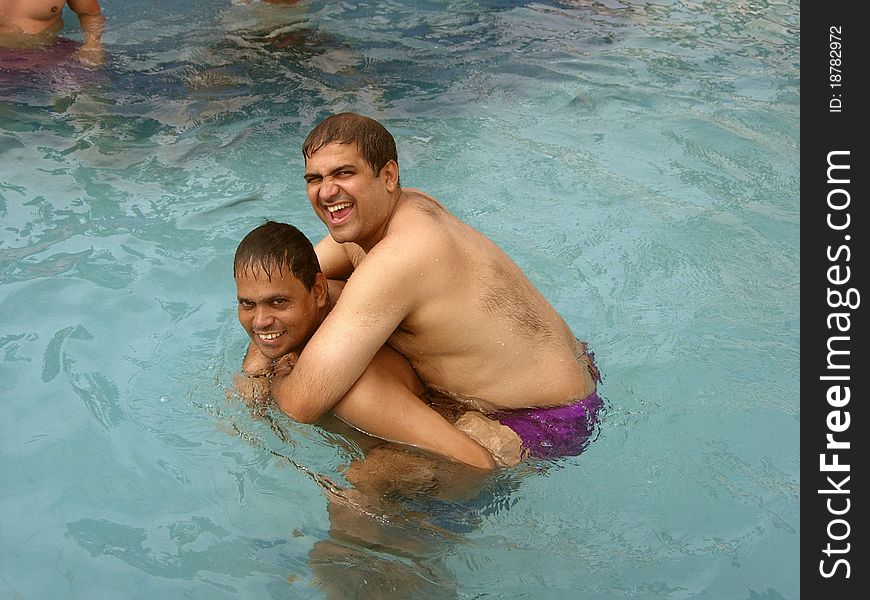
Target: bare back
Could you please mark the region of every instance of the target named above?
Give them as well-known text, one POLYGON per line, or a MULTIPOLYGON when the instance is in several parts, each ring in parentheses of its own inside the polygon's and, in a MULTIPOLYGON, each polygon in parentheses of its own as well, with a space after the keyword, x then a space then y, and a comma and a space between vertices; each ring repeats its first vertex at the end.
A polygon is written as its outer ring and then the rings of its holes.
MULTIPOLYGON (((406 283, 416 296, 409 312, 389 339, 389 343, 409 360, 425 384, 472 403, 484 410, 565 404, 586 396, 594 390, 594 383, 586 370, 579 365, 575 356, 575 339, 568 326, 510 258, 490 240, 452 215, 433 198, 417 190, 405 189, 384 236, 368 256, 355 244, 343 244, 356 269, 366 263, 379 261, 385 252, 401 252, 403 259, 415 265, 414 280, 406 283)), ((366 264, 367 270, 377 272, 377 264, 366 264)))

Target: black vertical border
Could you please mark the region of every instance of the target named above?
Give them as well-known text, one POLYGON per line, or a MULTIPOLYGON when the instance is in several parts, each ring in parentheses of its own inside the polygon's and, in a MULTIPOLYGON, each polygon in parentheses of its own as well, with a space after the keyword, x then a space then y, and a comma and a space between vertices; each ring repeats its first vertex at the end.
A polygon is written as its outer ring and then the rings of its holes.
POLYGON ((870 291, 865 286, 868 264, 865 240, 869 234, 867 184, 868 170, 866 133, 869 107, 865 81, 870 63, 867 40, 870 35, 867 22, 857 15, 864 2, 803 2, 801 8, 801 166, 800 230, 801 266, 801 459, 801 590, 806 598, 852 599, 866 596, 870 554, 865 547, 870 539, 865 528, 867 473, 867 410, 870 364, 865 313, 870 309, 870 291), (823 471, 819 455, 824 454, 829 465, 837 453, 839 464, 849 464, 848 471, 823 471), (861 300, 849 302, 856 307, 830 306, 838 302, 837 290, 845 296, 853 288, 861 300), (828 365, 829 346, 848 353, 832 355, 835 363, 849 368, 831 369, 828 365), (849 402, 844 404, 845 391, 833 392, 834 407, 828 400, 830 388, 837 385, 849 388, 849 402), (829 160, 850 169, 835 169, 830 174, 841 183, 829 182, 829 160), (838 444, 849 443, 849 448, 827 449, 829 433, 838 444), (821 379, 833 375, 848 377, 839 381, 821 379), (833 313, 848 313, 848 317, 830 318, 833 313), (835 86, 837 72, 839 68, 841 86, 835 86), (841 48, 834 43, 839 36, 841 48))

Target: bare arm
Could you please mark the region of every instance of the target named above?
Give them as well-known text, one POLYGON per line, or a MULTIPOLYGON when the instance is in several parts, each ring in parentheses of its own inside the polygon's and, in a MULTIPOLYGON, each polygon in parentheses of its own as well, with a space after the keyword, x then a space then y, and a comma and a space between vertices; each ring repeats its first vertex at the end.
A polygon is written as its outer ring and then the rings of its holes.
POLYGON ((414 274, 418 272, 403 253, 380 247, 370 253, 366 259, 354 272, 335 307, 303 350, 293 371, 289 374, 276 377, 273 383, 273 396, 279 408, 297 421, 314 423, 335 406, 354 384, 380 349, 414 306, 418 286, 414 286, 414 274))
POLYGON ((339 279, 346 280, 353 272, 354 266, 350 258, 344 245, 337 243, 329 234, 314 246, 322 270, 327 279, 339 279))
MULTIPOLYGON (((334 407, 334 413, 350 425, 368 434, 385 440, 406 444, 482 469, 491 469, 496 465, 489 450, 455 427, 418 397, 424 389, 413 370, 404 358, 389 346, 385 346, 377 353, 369 366, 347 393, 334 407)), ((275 365, 261 354, 252 342, 243 361, 243 373, 233 377, 236 390, 249 404, 260 405, 271 393, 270 375, 279 376, 293 369, 293 355, 284 355, 275 365)))
POLYGON ((101 12, 98 0, 68 0, 68 5, 78 16, 83 33, 84 43, 78 54, 80 59, 86 64, 97 66, 105 63, 104 49, 101 42, 105 19, 101 12))

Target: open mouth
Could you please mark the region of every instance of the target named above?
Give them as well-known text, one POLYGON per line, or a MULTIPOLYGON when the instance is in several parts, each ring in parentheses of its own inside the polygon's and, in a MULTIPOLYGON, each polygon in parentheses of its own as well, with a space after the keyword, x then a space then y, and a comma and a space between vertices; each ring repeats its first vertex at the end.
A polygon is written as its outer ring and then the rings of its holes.
POLYGON ((344 220, 352 210, 353 206, 352 202, 342 202, 337 204, 325 207, 329 220, 330 224, 337 224, 344 220))
POLYGON ((283 332, 264 332, 260 333, 256 333, 256 334, 260 341, 267 343, 267 344, 272 343, 277 339, 283 335, 283 332))

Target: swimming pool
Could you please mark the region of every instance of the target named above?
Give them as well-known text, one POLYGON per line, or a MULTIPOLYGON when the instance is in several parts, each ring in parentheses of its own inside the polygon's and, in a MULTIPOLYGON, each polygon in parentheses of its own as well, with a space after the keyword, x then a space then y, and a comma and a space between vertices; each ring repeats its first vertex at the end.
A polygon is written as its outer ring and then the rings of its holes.
MULTIPOLYGON (((566 2, 466 1, 305 3, 292 9, 224 2, 103 0, 109 65, 97 72, 66 65, 60 50, 36 69, 0 70, 0 308, 2 434, 0 441, 0 596, 15 598, 320 598, 328 588, 361 589, 359 597, 735 599, 798 599, 799 479, 799 2, 566 2), (308 207, 302 183, 301 140, 316 121, 343 109, 381 119, 398 139, 403 185, 423 188, 506 249, 582 338, 591 342, 605 377, 601 391, 609 403, 597 438, 585 452, 539 472, 499 475, 481 497, 465 503, 420 500, 383 524, 414 547, 333 538, 320 475, 337 480, 356 447, 339 436, 281 419, 260 420, 225 394, 246 344, 235 315, 231 257, 241 236, 265 218, 288 220, 316 239, 326 231, 308 207)), ((72 15, 65 31, 79 33, 72 15)))

